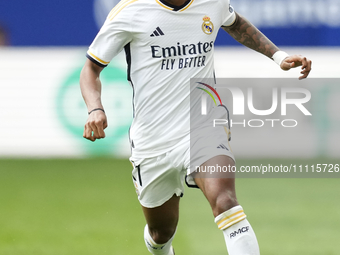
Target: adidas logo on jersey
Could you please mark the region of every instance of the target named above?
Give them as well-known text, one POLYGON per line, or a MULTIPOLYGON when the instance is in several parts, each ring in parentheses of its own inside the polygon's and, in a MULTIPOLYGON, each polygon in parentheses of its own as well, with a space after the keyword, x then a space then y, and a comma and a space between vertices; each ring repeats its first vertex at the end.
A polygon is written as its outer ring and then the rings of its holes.
POLYGON ((159 36, 163 36, 164 34, 162 30, 161 30, 158 26, 154 32, 153 30, 153 32, 150 36, 150 37, 159 36))

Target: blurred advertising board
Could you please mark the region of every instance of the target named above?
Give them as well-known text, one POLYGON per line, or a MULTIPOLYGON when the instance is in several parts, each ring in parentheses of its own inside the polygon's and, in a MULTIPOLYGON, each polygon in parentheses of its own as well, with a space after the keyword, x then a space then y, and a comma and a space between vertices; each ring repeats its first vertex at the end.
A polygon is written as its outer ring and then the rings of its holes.
MULTIPOLYGON (((114 59, 101 75, 103 86, 103 101, 108 117, 109 126, 106 130, 106 138, 92 143, 82 137, 83 127, 87 118, 87 111, 79 89, 79 73, 85 61, 86 48, 4 48, 0 49, 0 130, 2 137, 0 144, 0 157, 81 157, 91 155, 110 155, 126 157, 130 154, 128 131, 132 118, 132 90, 126 79, 126 65, 123 53, 114 59)), ((215 63, 217 78, 227 78, 233 82, 232 87, 239 87, 247 98, 247 85, 242 85, 239 78, 265 78, 266 82, 254 83, 254 98, 268 97, 268 100, 253 101, 256 109, 270 109, 271 94, 274 86, 269 78, 289 78, 295 81, 298 87, 310 91, 311 97, 306 108, 314 115, 310 118, 304 115, 295 107, 296 112, 286 111, 294 116, 271 116, 275 118, 294 119, 300 124, 294 129, 278 128, 271 128, 269 124, 262 128, 250 128, 247 119, 260 119, 250 115, 245 116, 247 127, 243 128, 236 124, 232 130, 233 136, 231 144, 236 156, 249 158, 256 157, 314 157, 319 156, 340 157, 339 131, 340 125, 339 103, 340 93, 338 66, 337 60, 340 56, 340 49, 317 48, 313 49, 293 48, 284 48, 288 53, 300 53, 312 59, 314 64, 310 79, 319 81, 310 85, 307 81, 298 81, 299 69, 287 72, 281 71, 275 63, 255 52, 246 49, 229 47, 227 48, 217 48, 215 52, 215 63)), ((232 111, 232 101, 226 103, 232 111)), ((259 125, 259 122, 253 121, 250 125, 259 125)), ((278 97, 280 102, 281 90, 278 90, 278 97)), ((244 120, 235 119, 238 123, 244 120)))

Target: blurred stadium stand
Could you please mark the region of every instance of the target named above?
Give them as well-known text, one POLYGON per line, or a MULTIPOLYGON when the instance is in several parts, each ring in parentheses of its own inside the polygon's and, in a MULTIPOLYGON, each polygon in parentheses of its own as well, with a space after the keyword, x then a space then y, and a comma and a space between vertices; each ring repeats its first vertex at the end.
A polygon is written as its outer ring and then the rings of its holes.
MULTIPOLYGON (((70 46, 89 45, 109 12, 118 1, 114 0, 69 0, 30 0, 12 0, 10 1, 0 1, 0 22, 4 23, 11 32, 11 42, 13 46, 70 46)), ((231 0, 234 9, 246 17, 257 26, 278 45, 293 46, 337 46, 340 42, 340 0, 231 0)), ((239 45, 234 40, 224 33, 220 33, 216 45, 239 45)))

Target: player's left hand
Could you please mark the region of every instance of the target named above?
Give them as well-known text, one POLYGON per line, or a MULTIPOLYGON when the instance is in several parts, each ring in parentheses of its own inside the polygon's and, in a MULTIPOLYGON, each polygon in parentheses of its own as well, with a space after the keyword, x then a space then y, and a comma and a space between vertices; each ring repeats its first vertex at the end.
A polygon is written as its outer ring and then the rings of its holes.
POLYGON ((301 66, 302 71, 301 72, 302 76, 299 77, 300 80, 303 79, 307 78, 311 70, 312 61, 300 55, 293 55, 286 58, 285 58, 281 64, 281 69, 286 71, 292 69, 290 68, 295 68, 301 66))

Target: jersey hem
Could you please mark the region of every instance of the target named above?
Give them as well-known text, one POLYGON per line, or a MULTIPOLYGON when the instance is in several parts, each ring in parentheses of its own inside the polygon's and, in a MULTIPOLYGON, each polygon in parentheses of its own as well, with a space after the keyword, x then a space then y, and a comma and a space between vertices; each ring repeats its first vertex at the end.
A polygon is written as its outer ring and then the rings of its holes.
POLYGON ((189 147, 190 145, 190 135, 187 135, 182 138, 177 143, 170 147, 165 148, 167 149, 160 150, 156 152, 152 153, 134 152, 134 149, 132 149, 131 158, 135 160, 136 160, 155 157, 163 154, 168 152, 172 150, 176 147, 181 145, 182 144, 187 142, 189 147))

